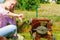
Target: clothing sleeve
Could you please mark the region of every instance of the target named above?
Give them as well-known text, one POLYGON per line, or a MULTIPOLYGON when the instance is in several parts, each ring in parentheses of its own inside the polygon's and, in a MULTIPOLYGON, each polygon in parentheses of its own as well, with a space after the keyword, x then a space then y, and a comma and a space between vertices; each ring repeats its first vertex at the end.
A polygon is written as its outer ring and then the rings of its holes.
POLYGON ((0 14, 4 15, 8 15, 8 11, 0 7, 0 14))

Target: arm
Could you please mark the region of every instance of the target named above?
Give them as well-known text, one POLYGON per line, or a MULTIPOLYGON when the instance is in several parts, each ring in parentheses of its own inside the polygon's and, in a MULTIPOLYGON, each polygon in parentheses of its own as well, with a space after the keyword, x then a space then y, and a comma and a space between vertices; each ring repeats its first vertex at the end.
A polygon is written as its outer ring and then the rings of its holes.
POLYGON ((24 20, 24 15, 22 14, 17 14, 10 12, 8 12, 8 15, 16 18, 20 19, 21 23, 22 21, 23 18, 24 20))
POLYGON ((18 19, 19 15, 11 12, 8 12, 7 16, 8 14, 8 16, 17 17, 18 19))

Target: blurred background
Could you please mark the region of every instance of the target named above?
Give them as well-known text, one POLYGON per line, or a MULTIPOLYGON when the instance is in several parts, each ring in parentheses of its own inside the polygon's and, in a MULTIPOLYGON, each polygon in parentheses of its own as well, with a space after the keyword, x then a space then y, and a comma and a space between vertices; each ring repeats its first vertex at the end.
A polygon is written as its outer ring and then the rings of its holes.
MULTIPOLYGON (((38 18, 40 18, 40 17, 45 17, 51 19, 53 21, 53 33, 55 36, 56 37, 56 40, 60 40, 60 0, 17 0, 18 2, 14 12, 16 13, 19 14, 19 13, 23 13, 25 17, 25 19, 23 20, 23 22, 20 22, 18 19, 16 21, 17 22, 18 32, 19 34, 23 35, 25 37, 25 40, 32 40, 31 36, 29 32, 31 28, 31 25, 29 25, 29 22, 26 21, 31 19, 31 18, 36 18, 36 13, 38 13, 38 18), (26 22, 25 24, 24 22, 26 22), (23 23, 24 23, 24 24, 23 23)), ((0 3, 3 3, 5 0, 0 0, 0 3)), ((42 38, 41 40, 47 40, 42 38)))

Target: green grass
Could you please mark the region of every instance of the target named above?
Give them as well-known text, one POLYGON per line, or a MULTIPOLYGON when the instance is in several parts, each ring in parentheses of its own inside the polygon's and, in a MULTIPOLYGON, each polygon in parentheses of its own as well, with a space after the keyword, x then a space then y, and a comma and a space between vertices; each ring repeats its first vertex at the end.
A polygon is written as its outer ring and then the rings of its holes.
POLYGON ((32 40, 30 33, 19 33, 24 36, 25 40, 32 40))
MULTIPOLYGON (((38 18, 42 17, 46 17, 52 20, 53 20, 53 34, 55 35, 56 39, 56 40, 60 40, 60 4, 40 4, 39 8, 38 9, 38 18)), ((22 13, 23 13, 25 17, 25 19, 36 18, 36 11, 28 11, 24 10, 24 11, 19 10, 15 10, 15 13, 19 13, 17 14, 22 13)), ((32 36, 28 33, 22 33, 20 34, 25 36, 25 40, 32 40, 31 37, 32 36)), ((43 38, 42 40, 44 40, 43 38)))
MULTIPOLYGON (((32 40, 32 35, 31 37, 30 33, 19 33, 24 36, 25 40, 32 40)), ((41 38, 41 40, 47 40, 45 38, 41 38)))

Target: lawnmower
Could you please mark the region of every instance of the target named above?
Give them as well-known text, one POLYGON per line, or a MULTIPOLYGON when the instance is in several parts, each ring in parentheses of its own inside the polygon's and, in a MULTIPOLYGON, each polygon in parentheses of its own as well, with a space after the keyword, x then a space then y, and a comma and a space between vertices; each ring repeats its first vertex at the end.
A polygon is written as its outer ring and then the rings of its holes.
MULTIPOLYGON (((55 40, 55 36, 53 35, 52 30, 53 25, 52 20, 48 18, 43 17, 41 18, 33 18, 31 21, 31 25, 30 23, 31 27, 31 31, 30 32, 32 36, 33 40, 40 40, 40 38, 45 38, 49 40, 55 40)), ((37 8, 39 7, 36 7, 36 17, 38 17, 38 11, 37 8)))
POLYGON ((47 38, 49 40, 55 40, 54 36, 52 32, 52 25, 53 25, 51 20, 49 19, 43 18, 37 19, 39 18, 36 18, 32 20, 31 25, 32 27, 30 32, 33 38, 33 40, 40 40, 41 36, 43 38, 47 38))

